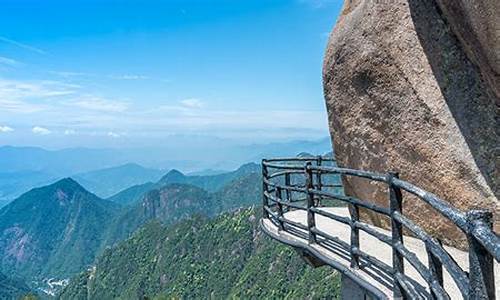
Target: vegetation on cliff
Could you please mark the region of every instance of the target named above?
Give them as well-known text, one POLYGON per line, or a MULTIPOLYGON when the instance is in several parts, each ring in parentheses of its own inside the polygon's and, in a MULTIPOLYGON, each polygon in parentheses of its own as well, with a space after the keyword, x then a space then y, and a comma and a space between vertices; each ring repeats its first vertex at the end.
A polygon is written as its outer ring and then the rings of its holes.
POLYGON ((118 211, 118 206, 112 202, 101 199, 87 191, 76 182, 68 178, 48 186, 31 190, 0 210, 0 251, 1 257, 0 266, 4 273, 13 272, 18 275, 32 280, 41 276, 70 276, 81 270, 82 266, 90 264, 94 261, 97 250, 101 245, 103 234, 102 228, 106 228, 118 211))
POLYGON ((25 283, 20 280, 11 278, 0 272, 0 299, 19 299, 30 294, 30 289, 25 283))
POLYGON ((183 298, 296 298, 335 298, 339 289, 339 276, 328 268, 313 269, 305 264, 293 249, 272 241, 258 230, 258 216, 255 209, 245 209, 234 213, 223 214, 213 219, 197 216, 169 227, 164 226, 156 221, 150 222, 134 234, 131 238, 108 250, 99 258, 95 267, 81 274, 70 282, 60 295, 60 299, 134 299, 153 298, 160 299, 183 298))

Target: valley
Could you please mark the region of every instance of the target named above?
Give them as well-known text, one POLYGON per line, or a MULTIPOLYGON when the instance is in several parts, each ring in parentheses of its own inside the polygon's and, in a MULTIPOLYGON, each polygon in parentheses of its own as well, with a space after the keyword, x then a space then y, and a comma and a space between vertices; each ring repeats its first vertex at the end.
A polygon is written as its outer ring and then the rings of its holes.
MULTIPOLYGON (((124 282, 130 290, 114 289, 117 294, 127 298, 135 292, 153 297, 189 296, 188 290, 179 290, 184 276, 199 276, 197 272, 204 274, 190 290, 193 296, 201 296, 206 281, 214 271, 207 266, 221 264, 228 251, 236 253, 233 264, 218 272, 232 277, 232 288, 243 285, 262 283, 249 281, 249 277, 243 278, 241 272, 257 272, 254 265, 263 263, 264 257, 276 251, 277 255, 282 252, 286 261, 298 258, 273 244, 257 230, 257 211, 251 208, 260 203, 262 185, 260 165, 248 162, 233 171, 208 175, 186 175, 174 169, 161 176, 134 165, 108 169, 97 172, 104 181, 113 174, 129 173, 124 178, 138 178, 137 174, 147 173, 153 181, 133 185, 137 181, 125 180, 130 186, 105 199, 90 192, 80 183, 71 178, 66 178, 49 185, 34 189, 22 195, 0 210, 0 253, 2 257, 0 269, 21 279, 26 283, 19 290, 23 293, 34 293, 43 298, 55 297, 67 285, 60 297, 64 299, 71 299, 82 292, 82 285, 96 287, 84 293, 100 298, 102 292, 97 286, 107 286, 105 278, 118 276, 124 263, 116 260, 125 259, 129 254, 131 260, 139 260, 130 280, 141 282, 140 287, 124 282), (142 269, 155 268, 159 271, 167 266, 180 273, 169 279, 163 274, 152 275, 142 269), (198 252, 179 261, 177 256, 164 256, 174 253, 186 253, 190 244, 198 252), (169 242, 193 233, 193 241, 169 242), (156 268, 153 263, 160 256, 169 258, 156 268), (213 258, 211 262, 199 260, 204 254, 213 258), (157 280, 175 283, 157 286, 157 280), (209 241, 220 233, 222 238, 217 241, 209 241), (99 272, 101 277, 89 276, 94 272, 99 272), (146 247, 139 252, 133 247, 146 247), (215 256, 211 256, 212 251, 219 251, 215 256), (199 228, 192 232, 187 228, 199 228)), ((236 294, 227 286, 214 288, 214 294, 226 297, 236 294)), ((308 280, 308 276, 303 279, 297 271, 295 281, 308 280)), ((336 276, 331 273, 328 278, 336 276)), ((284 272, 278 268, 276 272, 284 272)))

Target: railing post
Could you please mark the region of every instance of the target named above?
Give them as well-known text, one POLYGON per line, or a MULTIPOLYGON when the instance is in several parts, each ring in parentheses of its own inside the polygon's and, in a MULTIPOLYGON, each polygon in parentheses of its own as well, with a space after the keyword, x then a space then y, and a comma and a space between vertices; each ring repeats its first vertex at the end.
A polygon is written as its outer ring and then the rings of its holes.
MULTIPOLYGON (((318 170, 316 174, 316 180, 317 188, 320 192, 322 189, 322 174, 320 170, 318 170)), ((319 155, 317 157, 317 165, 319 168, 322 164, 322 157, 323 156, 319 155)), ((318 206, 320 207, 322 203, 322 197, 320 194, 318 197, 318 206)))
POLYGON ((468 212, 467 213, 467 223, 468 227, 467 238, 469 245, 469 279, 471 288, 469 298, 472 299, 495 299, 495 289, 494 270, 493 257, 473 235, 473 231, 478 225, 492 230, 492 213, 485 210, 473 210, 468 212))
MULTIPOLYGON (((428 258, 428 262, 429 268, 432 278, 438 282, 441 287, 443 287, 443 270, 442 263, 438 257, 434 255, 434 254, 426 244, 426 250, 428 258)), ((431 288, 431 295, 433 299, 438 299, 437 295, 434 294, 431 288)), ((438 244, 442 246, 441 240, 437 240, 438 244)))
POLYGON ((397 280, 395 275, 399 273, 404 275, 404 259, 402 255, 397 250, 396 246, 403 243, 403 227, 400 223, 395 220, 394 215, 395 212, 402 214, 402 193, 400 188, 393 185, 393 178, 399 178, 399 174, 395 172, 389 172, 388 177, 390 208, 391 227, 392 237, 392 264, 394 273, 393 276, 394 280, 393 293, 393 297, 396 299, 400 299, 404 297, 403 289, 397 280))
POLYGON ((264 158, 262 161, 262 180, 263 184, 262 191, 263 211, 263 218, 269 218, 268 211, 267 213, 266 207, 268 207, 269 203, 268 199, 266 195, 266 192, 268 192, 268 187, 266 181, 268 178, 268 172, 267 167, 265 164, 266 160, 264 158))
MULTIPOLYGON (((291 183, 290 177, 290 173, 286 173, 285 176, 285 186, 287 186, 287 188, 285 192, 286 194, 286 200, 289 204, 291 201, 291 192, 289 188, 289 187, 291 183)), ((289 207, 287 207, 286 210, 289 211, 289 207)))
POLYGON ((283 230, 284 229, 284 225, 282 220, 283 216, 283 207, 281 203, 280 203, 282 200, 282 192, 281 187, 276 187, 275 192, 275 196, 277 200, 277 204, 278 212, 277 210, 278 216, 278 228, 279 230, 283 230))
POLYGON ((350 247, 351 263, 350 261, 351 268, 359 268, 359 255, 357 254, 357 250, 359 250, 359 230, 356 226, 356 222, 360 221, 359 220, 359 207, 356 205, 349 204, 349 209, 351 218, 351 222, 350 227, 351 225, 350 242, 350 247))
POLYGON ((313 173, 311 167, 311 162, 307 162, 305 165, 306 187, 307 193, 307 223, 309 239, 309 243, 317 243, 316 234, 311 231, 311 229, 315 228, 315 219, 314 212, 310 209, 314 207, 314 195, 311 190, 314 188, 313 181, 313 173))

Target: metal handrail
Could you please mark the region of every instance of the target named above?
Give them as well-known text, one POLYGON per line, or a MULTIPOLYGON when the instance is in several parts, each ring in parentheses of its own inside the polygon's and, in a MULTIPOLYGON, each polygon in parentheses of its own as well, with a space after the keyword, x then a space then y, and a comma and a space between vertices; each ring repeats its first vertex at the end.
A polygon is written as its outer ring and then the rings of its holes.
POLYGON ((443 285, 442 271, 444 266, 456 284, 465 299, 495 299, 495 281, 493 269, 493 260, 500 261, 500 237, 492 230, 492 213, 485 210, 472 210, 464 213, 435 195, 399 178, 397 173, 382 174, 373 172, 323 165, 324 161, 335 162, 335 159, 317 157, 282 158, 262 160, 263 184, 263 199, 264 217, 272 220, 282 230, 289 230, 289 226, 305 230, 310 244, 317 244, 319 235, 322 241, 337 239, 321 231, 315 225, 315 213, 351 227, 351 242, 346 245, 349 249, 352 268, 359 268, 360 257, 390 270, 393 277, 393 296, 398 297, 405 296, 411 298, 418 296, 410 283, 411 279, 404 272, 404 260, 408 261, 425 280, 433 297, 437 299, 450 299, 443 285), (455 224, 467 237, 469 244, 469 273, 465 272, 438 241, 402 213, 402 191, 406 191, 428 204, 443 216, 455 224), (389 208, 383 207, 368 201, 327 191, 328 187, 337 187, 337 184, 323 184, 324 177, 332 174, 357 177, 385 184, 389 189, 389 208), (388 266, 362 251, 359 245, 359 229, 391 246, 393 250, 392 266, 388 266), (380 233, 359 219, 359 211, 360 207, 388 216, 391 221, 391 236, 380 233), (428 266, 419 260, 416 255, 407 249, 404 245, 402 233, 403 227, 408 229, 416 238, 424 242, 429 258, 428 266), (335 215, 317 208, 317 201, 327 199, 338 200, 349 204, 350 218, 335 215), (284 210, 285 206, 288 210, 307 210, 307 226, 284 218, 284 210), (292 192, 305 194, 305 205, 295 205, 291 196, 292 192), (291 176, 298 176, 303 173, 303 184, 291 184, 291 176))

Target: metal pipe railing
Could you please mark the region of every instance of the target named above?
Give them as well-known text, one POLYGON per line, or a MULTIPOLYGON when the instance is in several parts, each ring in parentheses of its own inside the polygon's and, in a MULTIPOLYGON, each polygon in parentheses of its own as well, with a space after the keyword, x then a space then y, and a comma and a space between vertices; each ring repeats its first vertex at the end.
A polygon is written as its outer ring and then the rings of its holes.
POLYGON ((309 244, 325 244, 325 241, 334 241, 339 239, 332 237, 316 228, 316 214, 347 225, 351 228, 350 241, 345 246, 350 256, 351 268, 360 268, 360 259, 373 260, 373 264, 382 262, 361 251, 359 241, 359 229, 390 245, 392 249, 392 265, 388 266, 393 279, 393 296, 407 298, 417 297, 410 278, 405 274, 404 261, 408 261, 422 276, 427 283, 432 297, 436 299, 449 299, 443 285, 443 267, 447 270, 465 299, 495 299, 495 281, 493 267, 493 260, 500 261, 500 237, 492 230, 492 213, 484 210, 461 211, 435 195, 399 178, 397 173, 380 174, 372 172, 324 165, 325 162, 336 162, 331 158, 319 157, 282 158, 262 160, 263 190, 263 204, 264 218, 272 219, 279 229, 288 231, 293 234, 301 231, 307 235, 309 244), (434 238, 404 215, 402 190, 412 194, 429 205, 443 216, 455 224, 468 237, 469 273, 463 271, 438 240, 434 238), (367 180, 384 183, 388 188, 389 208, 379 206, 368 201, 334 193, 328 189, 342 185, 329 183, 326 179, 333 174, 359 177, 367 180), (378 232, 360 220, 359 213, 360 207, 388 216, 391 223, 391 237, 378 232), (418 239, 423 240, 428 256, 428 262, 422 262, 404 246, 403 228, 407 229, 418 239), (350 218, 335 215, 317 208, 323 205, 323 200, 338 200, 347 204, 350 212, 350 218), (306 225, 287 219, 285 212, 298 209, 307 210, 306 225), (291 183, 291 175, 303 174, 303 183, 291 183), (299 200, 306 202, 299 206, 292 196, 296 194, 305 195, 299 200), (320 233, 322 240, 317 240, 320 233))

